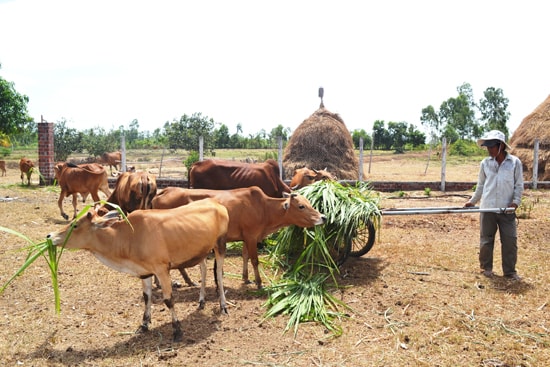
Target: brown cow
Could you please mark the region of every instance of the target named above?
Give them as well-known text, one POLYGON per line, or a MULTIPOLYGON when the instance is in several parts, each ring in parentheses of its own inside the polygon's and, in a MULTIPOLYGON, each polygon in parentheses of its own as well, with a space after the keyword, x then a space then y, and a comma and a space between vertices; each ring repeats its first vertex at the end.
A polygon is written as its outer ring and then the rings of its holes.
POLYGON ((201 264, 201 287, 199 301, 200 308, 204 307, 206 276, 206 257, 214 249, 217 266, 216 279, 222 312, 227 313, 226 303, 223 285, 223 265, 225 253, 225 238, 229 222, 227 210, 213 199, 207 199, 185 206, 168 210, 138 210, 131 213, 127 217, 131 225, 120 218, 116 210, 101 217, 92 209, 86 215, 59 231, 51 233, 47 236, 57 246, 63 245, 70 249, 84 249, 90 251, 104 264, 118 271, 127 273, 142 279, 143 292, 145 307, 143 322, 138 331, 143 332, 148 331, 151 320, 152 288, 152 274, 160 278, 164 303, 171 311, 174 341, 181 341, 183 333, 174 308, 175 301, 173 297, 169 270, 181 267, 188 267, 201 264))
POLYGON ((326 170, 319 170, 311 169, 307 167, 296 169, 293 177, 290 183, 290 187, 292 190, 296 190, 322 180, 335 180, 336 178, 326 170))
POLYGON ((110 172, 112 172, 112 167, 116 168, 114 169, 119 171, 118 167, 121 163, 122 159, 122 155, 120 151, 115 151, 117 152, 103 153, 98 162, 105 165, 109 165, 110 169, 110 172))
POLYGON ((89 193, 95 202, 100 201, 98 191, 102 191, 108 198, 111 193, 108 184, 108 177, 104 167, 96 163, 75 165, 71 163, 57 163, 54 167, 55 178, 59 184, 61 191, 58 201, 60 212, 63 218, 68 219, 68 215, 63 210, 63 199, 72 194, 72 202, 74 210, 74 214, 73 218, 77 216, 77 194, 81 194, 84 203, 89 193))
POLYGON ((278 164, 275 160, 270 159, 262 163, 245 163, 233 161, 210 159, 194 163, 189 172, 189 187, 197 189, 205 189, 226 190, 253 186, 257 186, 264 191, 265 194, 271 197, 283 197, 283 193, 291 193, 290 189, 281 179, 279 175, 279 168, 278 164))
POLYGON ((27 180, 27 185, 30 185, 31 181, 31 175, 34 170, 34 163, 29 159, 24 157, 20 159, 19 165, 21 173, 20 177, 21 177, 22 184, 24 184, 24 176, 26 176, 27 180))
POLYGON ((4 160, 0 160, 0 169, 2 172, 2 176, 6 176, 6 164, 4 160))
MULTIPOLYGON (((133 212, 134 210, 143 209, 151 209, 152 207, 151 201, 157 192, 157 186, 155 177, 145 172, 123 172, 117 179, 115 188, 107 200, 110 203, 118 205, 125 214, 133 212)), ((106 206, 107 211, 114 209, 114 208, 107 205, 106 206)))
POLYGON ((229 214, 229 227, 226 241, 244 241, 243 250, 243 280, 248 283, 248 262, 249 256, 253 267, 257 286, 261 289, 261 279, 258 267, 258 261, 257 244, 269 235, 286 226, 295 225, 302 227, 311 227, 326 222, 326 217, 313 208, 306 198, 297 194, 285 194, 286 198, 272 198, 266 195, 257 187, 253 187, 227 190, 187 189, 175 187, 169 187, 160 192, 153 200, 153 209, 160 209, 172 208, 209 197, 213 198, 226 207, 229 214))

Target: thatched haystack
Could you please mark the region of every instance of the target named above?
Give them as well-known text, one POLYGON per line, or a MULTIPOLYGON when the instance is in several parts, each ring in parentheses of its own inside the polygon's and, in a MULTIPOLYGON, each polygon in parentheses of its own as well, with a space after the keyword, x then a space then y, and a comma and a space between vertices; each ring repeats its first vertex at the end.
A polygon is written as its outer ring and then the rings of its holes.
POLYGON ((538 181, 550 181, 550 165, 547 165, 550 157, 550 95, 530 114, 524 118, 510 140, 510 144, 513 148, 511 153, 519 157, 523 163, 524 175, 525 179, 531 180, 533 172, 534 148, 535 139, 539 139, 538 181))
POLYGON ((324 168, 339 179, 357 180, 359 163, 354 151, 353 141, 351 135, 342 119, 339 115, 329 111, 321 104, 320 108, 300 124, 292 135, 283 155, 283 165, 286 177, 292 177, 295 169, 306 167, 319 170, 324 168))

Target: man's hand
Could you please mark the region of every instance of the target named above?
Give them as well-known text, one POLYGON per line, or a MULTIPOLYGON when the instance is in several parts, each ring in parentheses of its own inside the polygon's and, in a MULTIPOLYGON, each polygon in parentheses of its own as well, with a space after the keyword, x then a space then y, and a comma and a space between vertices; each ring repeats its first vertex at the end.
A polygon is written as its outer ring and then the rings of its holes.
POLYGON ((471 207, 475 205, 469 201, 465 203, 464 207, 471 207))

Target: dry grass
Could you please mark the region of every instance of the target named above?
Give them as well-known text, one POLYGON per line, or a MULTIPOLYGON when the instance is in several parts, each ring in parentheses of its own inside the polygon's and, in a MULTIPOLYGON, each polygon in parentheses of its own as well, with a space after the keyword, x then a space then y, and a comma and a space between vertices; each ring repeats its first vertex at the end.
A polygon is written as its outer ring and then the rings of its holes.
MULTIPOLYGON (((498 277, 488 280, 477 273, 478 214, 385 216, 374 248, 365 257, 347 260, 342 269, 340 297, 354 309, 340 322, 345 334, 334 339, 316 324, 302 324, 295 339, 292 334, 282 334, 287 319, 279 318, 262 322, 264 297, 256 294, 253 286, 243 285, 240 279, 242 259, 236 250, 227 257, 225 281, 230 316, 220 316, 210 270, 207 281, 207 305, 205 310, 197 310, 198 289, 185 287, 175 290, 176 307, 184 332, 184 342, 171 344, 172 329, 168 311, 159 298, 155 299, 151 332, 143 335, 133 335, 140 323, 143 310, 140 281, 105 267, 86 252, 65 252, 60 262, 61 316, 55 314, 49 274, 44 261, 36 262, 0 296, 0 358, 4 365, 51 366, 144 366, 191 365, 234 366, 242 365, 281 366, 545 366, 550 360, 549 310, 550 258, 550 198, 547 191, 529 191, 525 193, 526 201, 534 203, 529 219, 520 220, 518 270, 524 281, 513 283, 498 277)), ((50 188, 20 188, 18 174, 9 169, 8 176, 0 178, 0 197, 15 199, 1 202, 2 225, 20 231, 37 240, 65 223, 59 214, 56 203, 59 192, 50 188)), ((382 194, 382 207, 461 206, 470 192, 433 193, 429 198, 422 192, 410 192, 398 199, 395 194, 382 194)), ((0 284, 12 275, 23 262, 26 253, 15 251, 25 245, 20 239, 0 232, 0 284)), ((403 163, 395 159, 382 163, 388 179, 404 180, 394 172, 404 172, 403 163)), ((465 177, 459 181, 475 180, 479 160, 466 164, 476 167, 473 177, 465 177)), ((500 269, 500 252, 496 247, 495 270, 500 269)), ((456 177, 470 169, 456 165, 456 177)), ((192 268, 191 277, 198 279, 198 271, 192 268)), ((267 278, 272 272, 264 266, 267 278)))

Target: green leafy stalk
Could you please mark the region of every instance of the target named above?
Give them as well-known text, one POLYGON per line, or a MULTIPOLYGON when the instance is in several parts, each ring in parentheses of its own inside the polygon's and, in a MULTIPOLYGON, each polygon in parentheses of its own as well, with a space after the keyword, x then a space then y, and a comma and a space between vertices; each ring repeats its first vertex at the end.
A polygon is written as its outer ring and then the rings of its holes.
POLYGON ((25 249, 29 251, 25 262, 16 272, 0 289, 1 295, 10 283, 20 275, 39 257, 43 256, 46 261, 50 271, 52 286, 54 294, 55 310, 58 315, 61 311, 60 290, 58 280, 59 263, 66 244, 72 232, 77 221, 87 213, 90 208, 99 203, 103 205, 107 204, 115 208, 127 223, 131 226, 126 216, 118 205, 107 202, 103 200, 97 203, 87 205, 80 211, 72 222, 65 240, 59 250, 49 238, 44 241, 36 243, 22 233, 0 226, 0 230, 17 236, 26 240, 31 245, 23 249, 25 249))

